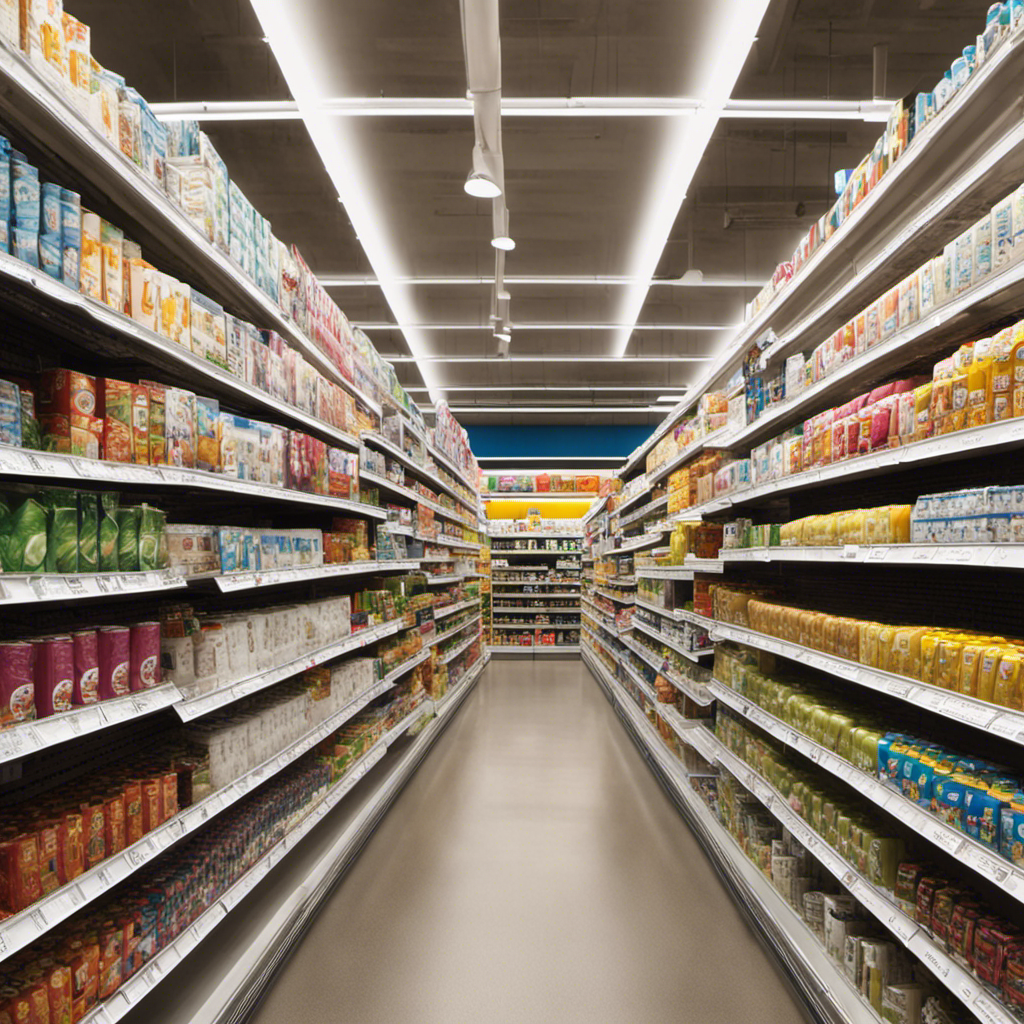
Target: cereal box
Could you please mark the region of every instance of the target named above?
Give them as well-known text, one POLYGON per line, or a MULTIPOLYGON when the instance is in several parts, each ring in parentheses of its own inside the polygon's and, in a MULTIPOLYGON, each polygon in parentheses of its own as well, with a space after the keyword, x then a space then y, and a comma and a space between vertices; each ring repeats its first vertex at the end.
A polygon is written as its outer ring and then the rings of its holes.
POLYGON ((101 218, 96 214, 83 208, 81 222, 80 289, 83 294, 99 301, 103 301, 103 265, 101 243, 101 218))
POLYGON ((102 299, 109 307, 123 312, 124 305, 123 282, 123 270, 122 265, 124 236, 120 229, 101 219, 100 230, 102 276, 102 299))
POLYGON ((229 369, 226 340, 226 322, 224 310, 220 305, 198 292, 193 292, 191 298, 191 345, 193 353, 224 369, 229 369))
POLYGON ((220 471, 220 419, 219 404, 217 399, 198 396, 195 398, 196 420, 196 464, 198 468, 210 471, 220 471))
POLYGON ((164 386, 150 381, 142 381, 141 384, 147 388, 149 399, 149 462, 154 465, 160 465, 167 464, 166 420, 165 414, 166 400, 166 390, 164 386))
POLYGON ((133 462, 132 419, 132 399, 133 387, 130 383, 109 378, 97 379, 98 405, 104 423, 103 440, 106 460, 124 463, 133 462))
POLYGON ((151 460, 150 455, 149 423, 150 417, 150 402, 149 389, 144 385, 134 383, 131 387, 131 424, 132 446, 132 462, 139 464, 149 464, 151 460))
POLYGON ((196 396, 191 392, 182 389, 167 387, 165 391, 165 406, 164 410, 167 452, 166 464, 186 468, 196 468, 196 396))
POLYGON ((152 265, 141 259, 132 258, 127 262, 129 273, 128 303, 129 307, 128 312, 130 316, 148 330, 157 330, 157 313, 159 302, 159 274, 152 265))

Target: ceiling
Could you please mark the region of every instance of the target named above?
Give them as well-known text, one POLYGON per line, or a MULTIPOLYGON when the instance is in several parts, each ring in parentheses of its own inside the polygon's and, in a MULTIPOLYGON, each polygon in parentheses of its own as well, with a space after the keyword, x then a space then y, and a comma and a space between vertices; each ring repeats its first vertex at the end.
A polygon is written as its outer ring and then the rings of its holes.
MULTIPOLYGON (((660 117, 506 117, 502 121, 507 206, 517 247, 506 260, 513 326, 512 360, 501 360, 488 326, 494 270, 490 201, 473 200, 462 190, 473 146, 473 119, 450 116, 332 118, 327 143, 336 157, 362 173, 359 199, 376 212, 373 225, 403 276, 474 277, 482 284, 410 284, 402 311, 421 325, 484 325, 482 330, 417 330, 419 354, 476 361, 431 363, 429 370, 463 423, 655 423, 663 416, 647 407, 662 395, 679 395, 727 340, 757 288, 656 285, 647 293, 624 359, 612 359, 615 331, 571 327, 621 323, 625 287, 620 284, 513 283, 516 277, 627 275, 637 261, 638 233, 677 119, 660 117), (509 412, 530 405, 575 408, 570 414, 509 412)), ((712 278, 763 282, 832 200, 829 186, 834 170, 855 166, 879 135, 880 125, 856 121, 719 120, 656 258, 656 278, 675 280, 692 267, 712 278)), ((500 0, 503 96, 507 97, 685 97, 702 95, 709 61, 729 43, 719 16, 727 5, 666 0, 500 0)), ((888 44, 887 96, 930 88, 983 22, 988 0, 772 0, 732 95, 744 99, 871 99, 873 45, 888 44)), ((120 0, 68 0, 67 8, 92 27, 92 53, 152 102, 289 100, 289 90, 249 0, 181 0, 173 4, 125 4, 120 0)), ((458 0, 294 0, 287 7, 300 27, 311 74, 326 96, 464 98, 466 81, 458 0)), ((320 277, 375 279, 374 268, 353 226, 356 210, 345 207, 303 120, 204 123, 232 176, 283 241, 294 242, 320 277)), ((356 324, 395 324, 398 316, 376 284, 331 288, 336 301, 356 324)), ((417 399, 429 402, 403 330, 367 329, 417 399)))

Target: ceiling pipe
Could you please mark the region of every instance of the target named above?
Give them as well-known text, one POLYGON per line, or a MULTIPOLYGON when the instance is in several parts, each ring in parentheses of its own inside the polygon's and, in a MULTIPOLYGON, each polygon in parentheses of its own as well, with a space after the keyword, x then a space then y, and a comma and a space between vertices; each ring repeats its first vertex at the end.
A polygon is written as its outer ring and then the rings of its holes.
POLYGON ((491 168, 498 194, 492 197, 492 241, 497 253, 494 290, 492 294, 492 309, 506 324, 509 319, 509 301, 496 298, 499 292, 504 293, 504 250, 511 248, 508 224, 508 213, 504 198, 505 190, 501 124, 501 51, 499 5, 498 0, 460 0, 460 4, 468 94, 473 104, 474 132, 474 172, 479 178, 478 164, 484 162, 491 168))

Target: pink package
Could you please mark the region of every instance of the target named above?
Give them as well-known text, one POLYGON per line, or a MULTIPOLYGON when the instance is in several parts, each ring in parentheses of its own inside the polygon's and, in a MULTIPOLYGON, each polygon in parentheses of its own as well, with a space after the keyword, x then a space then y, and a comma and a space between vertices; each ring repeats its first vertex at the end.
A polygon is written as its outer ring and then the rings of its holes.
POLYGON ((0 728, 36 718, 36 710, 34 695, 34 677, 35 647, 31 642, 14 641, 0 643, 0 728))
POLYGON ((32 641, 36 649, 34 674, 35 682, 35 701, 38 718, 70 710, 72 705, 74 670, 74 654, 72 637, 64 635, 32 641))
POLYGON ((831 461, 835 462, 840 461, 846 457, 847 421, 844 417, 843 419, 836 419, 831 426, 832 437, 831 440, 831 461))
POLYGON ((892 413, 898 401, 898 395, 885 398, 871 406, 872 413, 869 440, 869 452, 888 446, 888 440, 890 432, 890 424, 892 413))
POLYGON ((160 684, 160 662, 161 634, 159 622, 151 621, 132 625, 130 632, 130 687, 133 692, 151 688, 160 684))
POLYGON ((74 656, 74 683, 72 703, 76 705, 85 705, 94 703, 99 700, 98 686, 99 678, 98 653, 98 639, 96 630, 84 630, 73 634, 74 656))
POLYGON ((865 454, 871 451, 871 436, 874 405, 866 403, 857 413, 859 425, 857 454, 865 454))
POLYGON ((130 692, 130 630, 126 627, 104 627, 98 633, 98 661, 99 673, 98 690, 100 700, 123 696, 130 692))
POLYGON ((860 422, 860 409, 849 415, 845 421, 846 429, 845 452, 845 457, 849 458, 856 457, 859 453, 859 447, 861 427, 860 422))

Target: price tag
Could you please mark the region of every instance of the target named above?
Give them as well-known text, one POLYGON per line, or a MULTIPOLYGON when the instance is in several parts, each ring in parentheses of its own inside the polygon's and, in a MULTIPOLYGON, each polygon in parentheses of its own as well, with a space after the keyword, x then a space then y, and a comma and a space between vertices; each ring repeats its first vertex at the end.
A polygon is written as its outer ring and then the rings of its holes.
POLYGON ((928 562, 933 561, 938 550, 934 548, 917 548, 912 554, 911 562, 928 562))
POLYGON ((987 726, 994 716, 993 708, 987 708, 966 700, 961 700, 954 695, 948 700, 946 708, 947 712, 954 712, 958 719, 980 728, 987 726))
POLYGON ((949 695, 945 692, 936 690, 931 688, 926 688, 919 694, 917 699, 921 705, 933 711, 937 711, 944 707, 947 701, 949 695))
POLYGON ((69 590, 64 578, 60 577, 43 575, 39 576, 32 576, 29 580, 29 584, 38 600, 50 600, 69 596, 69 590))
POLYGON ((877 561, 884 561, 889 553, 886 548, 882 546, 874 546, 869 549, 867 557, 868 561, 876 562, 877 561))
POLYGON ((841 554, 842 559, 854 560, 859 557, 859 545, 844 545, 841 554))
POLYGON ((956 855, 963 845, 965 837, 956 833, 954 830, 943 828, 937 824, 929 822, 927 827, 920 829, 929 840, 951 855, 956 855))
POLYGON ((962 860, 977 871, 1000 886, 1011 873, 1009 864, 988 855, 972 845, 962 853, 962 860))
POLYGON ((984 1024, 1005 1024, 1008 1020, 1012 1019, 1009 1013, 987 995, 980 992, 971 1007, 972 1011, 984 1024))
POLYGON ((906 945, 918 929, 906 916, 893 910, 885 920, 885 924, 889 929, 900 941, 906 945))
POLYGON ((894 696, 905 699, 911 692, 914 688, 914 684, 907 682, 903 682, 896 680, 887 680, 884 686, 884 691, 894 696))
POLYGON ((988 726, 989 731, 1017 743, 1024 744, 1024 720, 1020 716, 1004 712, 999 714, 988 726))

